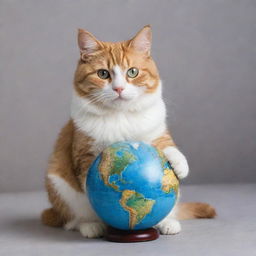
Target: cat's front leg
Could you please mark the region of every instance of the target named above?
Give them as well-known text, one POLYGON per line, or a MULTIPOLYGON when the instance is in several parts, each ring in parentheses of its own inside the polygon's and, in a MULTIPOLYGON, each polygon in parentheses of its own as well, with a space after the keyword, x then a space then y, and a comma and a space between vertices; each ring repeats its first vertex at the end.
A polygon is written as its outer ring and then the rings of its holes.
POLYGON ((159 231, 162 235, 173 235, 179 233, 181 230, 181 226, 179 221, 177 220, 176 219, 177 205, 177 201, 171 212, 160 222, 155 226, 159 231))
POLYGON ((181 230, 181 226, 179 221, 173 218, 166 218, 156 225, 156 227, 162 235, 173 235, 179 233, 181 230))
POLYGON ((172 138, 171 134, 167 131, 163 134, 163 135, 159 137, 152 141, 152 145, 154 146, 163 152, 171 164, 174 169, 174 171, 178 177, 180 179, 184 178, 188 175, 189 169, 187 161, 185 157, 177 148, 172 138))
POLYGON ((189 167, 185 156, 174 146, 170 146, 163 149, 163 151, 166 157, 169 161, 174 169, 175 174, 177 175, 179 179, 183 179, 184 178, 188 175, 189 171, 189 167))

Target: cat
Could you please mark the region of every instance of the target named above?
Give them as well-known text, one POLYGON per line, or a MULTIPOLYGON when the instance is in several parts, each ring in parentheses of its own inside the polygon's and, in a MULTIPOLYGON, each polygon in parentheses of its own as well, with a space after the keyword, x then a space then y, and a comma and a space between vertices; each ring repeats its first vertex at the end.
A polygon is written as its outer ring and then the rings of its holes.
MULTIPOLYGON (((41 218, 45 225, 56 227, 62 226, 67 230, 79 230, 84 237, 91 238, 101 237, 104 233, 105 225, 97 216, 91 207, 84 189, 85 182, 88 168, 97 155, 107 146, 118 141, 143 141, 156 147, 163 152, 172 165, 178 178, 183 179, 188 175, 189 169, 187 161, 185 157, 176 146, 166 126, 166 108, 162 96, 162 85, 156 65, 150 54, 152 33, 151 28, 148 24, 143 28, 130 40, 114 43, 98 41, 90 32, 79 29, 78 34, 78 44, 80 51, 80 57, 74 77, 73 97, 71 107, 71 117, 60 133, 50 159, 46 180, 46 186, 50 203, 53 207, 43 211, 41 218)), ((162 221, 156 226, 162 234, 176 234, 182 229, 177 219, 200 218, 211 218, 215 216, 215 210, 210 205, 201 203, 182 203, 175 206, 173 211, 162 221)))

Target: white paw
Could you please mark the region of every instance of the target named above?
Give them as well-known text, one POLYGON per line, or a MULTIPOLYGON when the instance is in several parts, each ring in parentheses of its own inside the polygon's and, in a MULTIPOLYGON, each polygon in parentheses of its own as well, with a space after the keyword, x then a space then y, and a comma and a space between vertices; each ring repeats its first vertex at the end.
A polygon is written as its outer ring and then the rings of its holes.
POLYGON ((175 147, 168 147, 163 150, 163 151, 165 155, 171 164, 174 169, 174 171, 180 180, 184 178, 188 175, 189 169, 189 167, 186 159, 184 155, 175 147))
POLYGON ((181 231, 181 227, 180 222, 174 219, 166 219, 162 221, 156 226, 159 230, 161 234, 166 235, 171 235, 179 233, 181 231))
POLYGON ((106 227, 104 223, 100 222, 84 222, 79 225, 79 229, 82 235, 87 238, 95 238, 102 237, 105 231, 105 229, 106 227))
POLYGON ((73 230, 77 229, 77 226, 79 221, 76 219, 74 219, 70 221, 65 224, 64 227, 65 230, 73 230))

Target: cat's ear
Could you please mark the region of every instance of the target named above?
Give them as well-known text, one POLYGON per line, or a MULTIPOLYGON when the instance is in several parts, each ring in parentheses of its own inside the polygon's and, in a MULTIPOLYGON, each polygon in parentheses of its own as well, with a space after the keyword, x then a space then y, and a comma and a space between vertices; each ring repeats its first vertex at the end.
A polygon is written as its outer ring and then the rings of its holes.
POLYGON ((150 55, 151 44, 152 40, 152 33, 150 25, 146 25, 131 39, 129 43, 129 47, 132 48, 137 51, 142 52, 148 55, 150 55))
POLYGON ((78 45, 80 50, 81 56, 82 59, 87 57, 91 55, 95 52, 99 50, 100 50, 101 46, 100 42, 90 33, 89 32, 82 29, 78 29, 78 45))

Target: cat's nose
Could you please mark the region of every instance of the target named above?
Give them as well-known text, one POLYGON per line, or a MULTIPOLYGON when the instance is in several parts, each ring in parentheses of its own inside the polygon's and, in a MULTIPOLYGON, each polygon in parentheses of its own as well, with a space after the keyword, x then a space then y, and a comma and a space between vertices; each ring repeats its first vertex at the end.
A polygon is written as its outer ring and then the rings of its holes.
POLYGON ((115 91, 120 95, 121 93, 124 89, 125 88, 119 87, 115 88, 112 89, 115 91))

